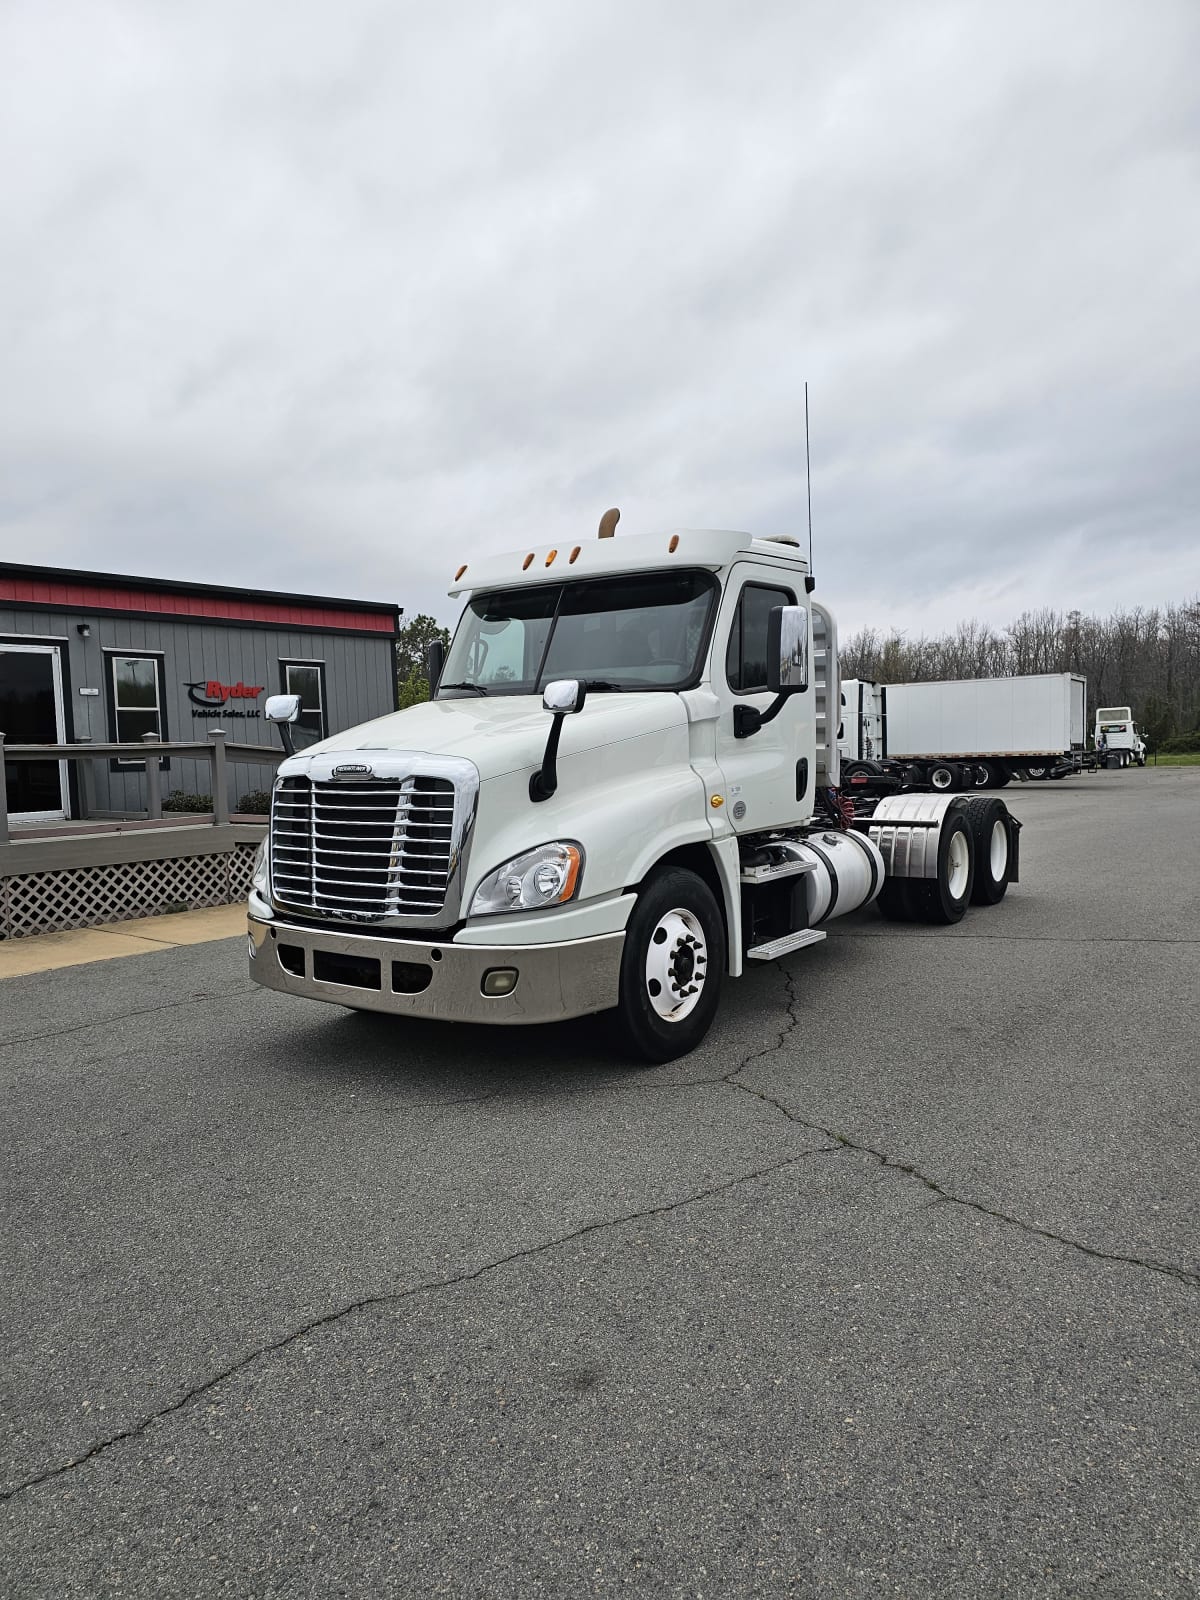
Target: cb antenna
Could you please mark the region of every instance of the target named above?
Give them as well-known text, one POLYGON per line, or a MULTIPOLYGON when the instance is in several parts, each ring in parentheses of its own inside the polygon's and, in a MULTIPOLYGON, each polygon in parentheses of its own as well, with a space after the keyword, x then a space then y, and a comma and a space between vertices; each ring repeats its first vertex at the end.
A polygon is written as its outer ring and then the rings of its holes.
POLYGON ((808 383, 806 379, 804 386, 805 411, 806 478, 807 486, 808 532, 809 539, 808 550, 808 570, 805 587, 807 592, 811 593, 815 587, 815 578, 813 572, 813 550, 810 447, 809 418, 808 383))

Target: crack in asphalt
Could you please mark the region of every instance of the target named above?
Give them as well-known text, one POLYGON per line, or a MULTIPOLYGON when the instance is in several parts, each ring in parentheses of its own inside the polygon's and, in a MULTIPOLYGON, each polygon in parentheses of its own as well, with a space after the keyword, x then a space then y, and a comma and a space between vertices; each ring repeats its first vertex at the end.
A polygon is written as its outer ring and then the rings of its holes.
POLYGON ((241 988, 209 993, 197 993, 186 999, 176 998, 158 1005, 134 1009, 108 1017, 94 1017, 79 1023, 38 1033, 0 1038, 0 1049, 63 1037, 116 1023, 215 1000, 224 1001, 236 995, 251 993, 255 986, 249 983, 241 988))
POLYGON ((779 1050, 801 1021, 795 1012, 799 1002, 792 973, 780 966, 787 993, 787 1019, 775 1043, 750 1055, 721 1079, 732 1088, 747 1094, 780 1112, 788 1121, 834 1141, 840 1148, 870 1157, 882 1167, 915 1179, 938 1199, 991 1218, 1030 1234, 1064 1246, 1091 1258, 1136 1267, 1166 1276, 1193 1287, 1200 1286, 1200 1273, 1172 1264, 1153 1259, 1103 1250, 953 1192, 912 1164, 901 1161, 885 1152, 795 1113, 783 1102, 770 1094, 738 1081, 738 1076, 756 1061, 779 1050))
MULTIPOLYGON (((121 1443, 139 1438, 156 1424, 180 1412, 262 1358, 278 1352, 313 1333, 364 1310, 391 1305, 474 1281, 506 1266, 529 1259, 588 1236, 648 1218, 666 1215, 787 1169, 817 1155, 851 1152, 869 1157, 883 1169, 911 1177, 933 1195, 920 1210, 948 1202, 1094 1259, 1141 1268, 1192 1286, 1200 1285, 1200 1273, 1148 1258, 1104 1251, 952 1192, 914 1165, 798 1114, 777 1097, 738 1080, 755 1063, 780 1051, 800 1024, 794 974, 777 962, 786 989, 785 1015, 774 1041, 749 1053, 729 1071, 714 1077, 636 1086, 648 1089, 676 1090, 722 1084, 773 1109, 791 1123, 832 1142, 665 1203, 606 1219, 600 1219, 455 1275, 365 1297, 339 1307, 255 1349, 132 1426, 99 1441, 74 1458, 0 1492, 0 1504, 72 1472, 121 1443)), ((428 1103, 436 1107, 478 1103, 497 1096, 487 1094, 455 1101, 428 1103)), ((132 1012, 128 1016, 151 1014, 169 1005, 132 1012)), ((58 1031, 74 1033, 95 1022, 58 1031)), ((186 1004, 213 998, 202 994, 186 1004)), ((596 1087, 632 1087, 616 1084, 596 1087)))
POLYGON ((280 1351, 311 1334, 362 1311, 391 1305, 474 1281, 504 1267, 537 1256, 590 1235, 649 1218, 662 1216, 787 1169, 815 1155, 829 1152, 833 1145, 821 1149, 807 1150, 770 1165, 731 1178, 663 1204, 588 1223, 568 1232, 516 1251, 459 1274, 369 1296, 341 1306, 300 1326, 238 1358, 218 1373, 189 1389, 184 1395, 132 1425, 101 1440, 73 1459, 22 1481, 0 1493, 0 1504, 71 1472, 123 1442, 140 1438, 156 1423, 178 1413, 260 1359, 280 1351))

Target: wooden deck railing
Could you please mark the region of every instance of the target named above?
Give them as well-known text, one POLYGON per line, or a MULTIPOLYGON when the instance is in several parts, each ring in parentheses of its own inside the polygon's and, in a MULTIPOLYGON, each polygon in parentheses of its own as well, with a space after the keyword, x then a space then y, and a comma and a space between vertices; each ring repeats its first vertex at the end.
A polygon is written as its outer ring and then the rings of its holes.
POLYGON ((228 764, 255 763, 276 766, 286 757, 282 747, 227 743, 224 729, 212 729, 205 741, 162 741, 149 734, 139 743, 8 744, 0 731, 0 845, 10 842, 5 761, 86 761, 111 758, 140 762, 145 769, 147 789, 147 818, 157 821, 162 816, 161 757, 176 756, 210 762, 214 826, 228 825, 230 818, 227 781, 228 764))

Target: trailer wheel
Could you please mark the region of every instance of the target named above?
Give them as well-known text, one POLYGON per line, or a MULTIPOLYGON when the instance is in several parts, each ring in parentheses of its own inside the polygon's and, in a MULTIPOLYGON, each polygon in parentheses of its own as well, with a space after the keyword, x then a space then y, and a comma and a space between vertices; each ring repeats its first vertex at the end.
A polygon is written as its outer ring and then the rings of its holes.
POLYGON ((1006 768, 1001 767, 997 765, 993 768, 994 774, 994 787, 1001 787, 1007 786, 1012 780, 1012 773, 1006 768))
POLYGON ((1027 776, 1032 780, 1042 781, 1048 777, 1049 769, 1046 765, 1031 765, 1026 768, 1027 776))
POLYGON ((939 840, 936 879, 909 879, 909 889, 916 918, 927 923, 949 925, 960 921, 971 901, 975 875, 975 856, 974 841, 966 808, 950 812, 944 821, 939 840))
POLYGON ((630 1053, 652 1062, 665 1062, 691 1051, 707 1033, 716 1011, 726 953, 725 933, 721 913, 711 889, 700 877, 684 868, 666 868, 652 875, 637 900, 627 927, 620 976, 617 1024, 622 1043, 630 1053))
POLYGON ((991 764, 984 762, 974 764, 972 769, 973 787, 977 789, 987 789, 995 786, 996 780, 995 773, 991 764))
POLYGON ((853 785, 860 787, 867 784, 873 775, 870 768, 860 763, 852 763, 841 766, 841 784, 843 788, 853 785))
POLYGON ((975 871, 971 900, 976 905, 995 905, 1003 899, 1009 885, 1011 869, 1011 844, 1005 803, 997 799, 979 797, 968 800, 965 810, 973 835, 975 871))
POLYGON ((950 763, 940 762, 929 767, 928 778, 931 788, 938 792, 951 792, 961 788, 961 774, 958 768, 950 763))

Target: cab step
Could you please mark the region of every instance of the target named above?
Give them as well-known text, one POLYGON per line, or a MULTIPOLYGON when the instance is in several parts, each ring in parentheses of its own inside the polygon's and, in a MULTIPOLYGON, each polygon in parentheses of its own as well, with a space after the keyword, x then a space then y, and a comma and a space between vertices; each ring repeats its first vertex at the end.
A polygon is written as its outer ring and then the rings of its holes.
POLYGON ((816 871, 816 862, 809 860, 788 860, 741 868, 740 881, 747 884, 758 884, 816 871))
POLYGON ((806 929, 787 934, 763 944, 747 949, 745 953, 747 959, 762 960, 772 960, 801 948, 823 941, 827 938, 826 932, 821 930, 806 929))

